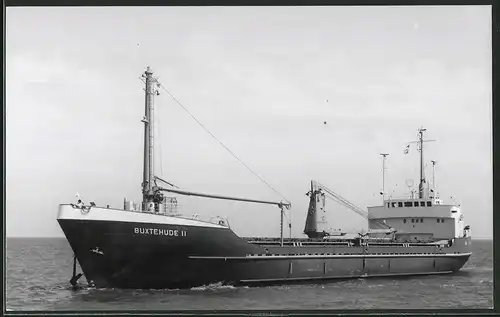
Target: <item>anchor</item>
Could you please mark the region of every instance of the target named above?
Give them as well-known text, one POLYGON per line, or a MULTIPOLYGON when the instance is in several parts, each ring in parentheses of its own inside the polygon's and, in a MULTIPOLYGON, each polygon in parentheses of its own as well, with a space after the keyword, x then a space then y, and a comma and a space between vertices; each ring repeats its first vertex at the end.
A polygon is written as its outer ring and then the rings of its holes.
POLYGON ((73 274, 71 280, 70 278, 70 283, 73 287, 73 289, 76 289, 77 287, 77 282, 81 277, 84 274, 80 273, 76 274, 76 263, 77 259, 76 258, 76 253, 74 256, 73 270, 73 274))

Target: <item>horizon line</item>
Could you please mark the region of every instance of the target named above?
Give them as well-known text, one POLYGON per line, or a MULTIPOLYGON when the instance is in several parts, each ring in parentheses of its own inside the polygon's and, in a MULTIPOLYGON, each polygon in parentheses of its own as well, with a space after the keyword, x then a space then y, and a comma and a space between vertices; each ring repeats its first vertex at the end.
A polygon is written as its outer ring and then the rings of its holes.
MULTIPOLYGON (((22 238, 31 239, 29 238, 38 239, 48 238, 46 239, 55 238, 62 238, 66 239, 66 237, 64 236, 7 236, 4 238, 9 239, 13 239, 11 238, 18 239, 24 239, 22 238)), ((471 237, 473 241, 474 240, 493 240, 493 237, 471 237)))

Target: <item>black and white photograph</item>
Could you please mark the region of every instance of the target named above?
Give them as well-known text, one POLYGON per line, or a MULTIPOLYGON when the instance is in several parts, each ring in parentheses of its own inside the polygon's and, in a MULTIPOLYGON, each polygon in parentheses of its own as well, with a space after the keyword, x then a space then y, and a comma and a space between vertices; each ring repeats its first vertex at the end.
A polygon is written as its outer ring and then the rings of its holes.
POLYGON ((213 311, 445 309, 493 309, 492 7, 487 5, 428 6, 320 6, 6 7, 5 60, 5 294, 7 311, 213 311))

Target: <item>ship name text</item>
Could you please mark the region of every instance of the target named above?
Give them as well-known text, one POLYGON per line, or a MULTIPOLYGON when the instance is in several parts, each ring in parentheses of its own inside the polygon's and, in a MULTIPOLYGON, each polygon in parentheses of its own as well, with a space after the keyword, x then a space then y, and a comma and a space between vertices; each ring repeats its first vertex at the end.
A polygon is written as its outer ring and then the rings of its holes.
POLYGON ((169 229, 148 228, 136 228, 138 227, 134 228, 134 234, 151 235, 172 236, 186 237, 187 233, 185 230, 169 229))

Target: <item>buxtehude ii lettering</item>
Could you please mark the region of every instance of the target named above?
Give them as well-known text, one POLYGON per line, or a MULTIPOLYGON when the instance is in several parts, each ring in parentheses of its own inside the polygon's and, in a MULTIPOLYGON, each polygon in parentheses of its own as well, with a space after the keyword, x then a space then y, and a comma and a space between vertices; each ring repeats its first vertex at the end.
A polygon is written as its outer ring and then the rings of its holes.
POLYGON ((185 237, 187 234, 187 232, 183 230, 166 229, 148 228, 134 228, 134 234, 151 235, 170 236, 181 237, 185 237))

